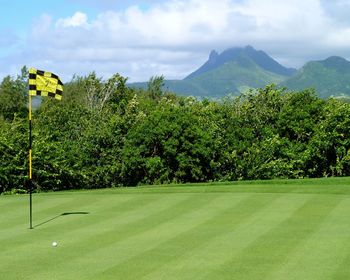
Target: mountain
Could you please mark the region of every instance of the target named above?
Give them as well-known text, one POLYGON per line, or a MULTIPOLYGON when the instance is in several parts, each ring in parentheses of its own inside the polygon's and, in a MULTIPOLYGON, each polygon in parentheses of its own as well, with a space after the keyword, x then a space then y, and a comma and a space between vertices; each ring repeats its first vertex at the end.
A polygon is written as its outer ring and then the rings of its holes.
MULTIPOLYGON (((191 95, 200 97, 219 98, 228 94, 232 94, 236 95, 250 88, 260 88, 272 83, 286 87, 292 90, 301 90, 307 88, 315 88, 319 96, 325 98, 330 96, 350 98, 350 62, 343 58, 336 56, 332 56, 324 60, 314 61, 308 62, 299 70, 284 67, 264 52, 256 50, 252 46, 247 46, 243 48, 231 48, 219 53, 214 50, 210 52, 208 60, 201 66, 182 80, 165 80, 164 85, 165 89, 181 95, 191 95)), ((134 83, 129 86, 146 88, 148 83, 134 83)))
POLYGON ((335 55, 324 60, 308 62, 294 75, 281 83, 282 86, 286 86, 288 89, 299 90, 312 87, 316 89, 317 94, 321 97, 338 96, 350 95, 350 62, 343 58, 335 55))
MULTIPOLYGON (((252 46, 247 46, 244 48, 231 48, 226 50, 219 54, 214 50, 212 50, 209 56, 209 60, 206 62, 198 69, 186 77, 185 79, 190 79, 194 77, 215 69, 225 64, 226 63, 235 61, 238 62, 242 60, 242 58, 248 58, 255 64, 260 67, 260 68, 273 73, 284 76, 289 76, 295 73, 296 70, 292 68, 286 68, 273 59, 264 52, 255 50, 252 46)), ((243 67, 245 66, 243 62, 243 67)))
POLYGON ((204 63, 201 67, 186 77, 181 81, 175 82, 168 88, 176 92, 180 92, 180 87, 184 87, 184 83, 189 84, 198 90, 192 95, 197 95, 209 97, 221 97, 230 93, 237 94, 250 88, 263 87, 268 84, 274 83, 278 84, 297 71, 294 69, 285 68, 262 51, 258 51, 249 45, 243 48, 233 48, 226 50, 219 54, 214 50, 210 53, 208 61, 204 63))
MULTIPOLYGON (((258 51, 249 45, 243 48, 231 48, 224 51, 220 54, 213 50, 209 55, 208 60, 202 66, 182 80, 165 80, 165 89, 183 95, 191 95, 203 97, 221 97, 231 93, 237 94, 250 88, 263 87, 268 84, 274 83, 278 84, 297 71, 291 68, 287 68, 283 66, 262 51, 258 51)), ((145 83, 134 83, 129 86, 136 87, 140 87, 144 88, 148 85, 145 83)))

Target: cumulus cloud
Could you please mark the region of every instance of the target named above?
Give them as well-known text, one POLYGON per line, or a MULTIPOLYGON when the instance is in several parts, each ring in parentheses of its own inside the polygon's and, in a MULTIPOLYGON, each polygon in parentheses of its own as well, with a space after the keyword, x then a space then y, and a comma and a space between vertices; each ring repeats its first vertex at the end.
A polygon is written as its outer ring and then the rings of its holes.
POLYGON ((113 10, 112 1, 107 1, 109 9, 101 12, 93 18, 88 18, 87 14, 79 11, 68 17, 54 20, 48 15, 44 15, 33 24, 29 47, 21 57, 24 61, 41 65, 36 67, 56 67, 58 72, 64 72, 67 78, 75 73, 80 74, 95 70, 99 74, 107 76, 117 72, 129 77, 131 81, 147 80, 153 75, 163 74, 168 78, 182 78, 205 62, 211 49, 223 50, 228 47, 250 45, 263 50, 287 66, 299 67, 309 59, 322 59, 329 55, 335 54, 350 58, 349 46, 350 42, 350 23, 344 20, 344 7, 348 7, 347 1, 305 0, 282 1, 278 0, 223 0, 219 1, 205 0, 181 0, 153 1, 148 0, 148 5, 135 5, 136 1, 128 1, 131 5, 123 9, 113 10))
POLYGON ((69 27, 81 27, 83 26, 88 27, 87 19, 87 15, 83 13, 78 11, 71 17, 66 18, 62 19, 59 19, 56 24, 56 27, 60 28, 60 27, 64 28, 69 27))

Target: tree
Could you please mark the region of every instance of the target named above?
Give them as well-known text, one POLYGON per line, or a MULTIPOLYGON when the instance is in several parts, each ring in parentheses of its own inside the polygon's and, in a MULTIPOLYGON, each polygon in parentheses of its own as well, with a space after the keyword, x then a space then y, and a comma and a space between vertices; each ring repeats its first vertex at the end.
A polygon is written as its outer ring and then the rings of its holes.
POLYGON ((155 76, 151 77, 148 83, 147 90, 148 93, 150 97, 154 100, 159 100, 163 94, 164 78, 164 76, 162 75, 160 76, 155 76))
POLYGON ((5 119, 10 120, 14 119, 15 115, 19 115, 20 117, 24 117, 27 113, 27 76, 28 78, 27 68, 24 66, 21 70, 21 74, 15 79, 9 76, 4 78, 0 85, 0 113, 5 119))
POLYGON ((28 143, 28 125, 26 120, 18 118, 13 119, 11 122, 6 121, 0 117, 0 163, 0 193, 13 190, 21 190, 25 191, 26 187, 26 181, 28 173, 28 155, 27 151, 28 143))
POLYGON ((350 122, 349 118, 350 110, 350 104, 335 100, 336 99, 329 99, 324 108, 324 119, 317 125, 315 134, 310 142, 308 152, 309 156, 308 161, 308 171, 312 177, 329 176, 350 176, 350 122))

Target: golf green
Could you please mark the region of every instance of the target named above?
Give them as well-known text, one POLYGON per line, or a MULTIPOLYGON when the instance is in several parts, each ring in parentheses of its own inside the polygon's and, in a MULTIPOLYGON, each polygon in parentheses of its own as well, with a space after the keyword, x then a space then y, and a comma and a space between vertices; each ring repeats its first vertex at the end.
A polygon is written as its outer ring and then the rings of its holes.
POLYGON ((260 181, 255 182, 191 185, 177 185, 33 194, 33 229, 29 229, 29 199, 27 195, 5 195, 0 197, 0 279, 7 279, 147 279, 241 279, 350 279, 350 178, 337 178, 333 179, 260 181))

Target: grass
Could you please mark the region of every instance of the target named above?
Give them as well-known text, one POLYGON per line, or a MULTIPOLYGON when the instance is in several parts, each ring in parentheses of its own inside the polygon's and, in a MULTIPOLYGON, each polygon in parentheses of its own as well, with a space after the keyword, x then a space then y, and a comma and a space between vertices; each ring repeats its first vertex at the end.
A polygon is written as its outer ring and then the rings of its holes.
POLYGON ((0 196, 0 279, 197 279, 350 279, 350 178, 331 179, 261 181, 195 185, 197 184, 147 187, 34 194, 34 229, 28 229, 28 195, 0 196), (51 245, 53 241, 59 242, 57 248, 51 245))

